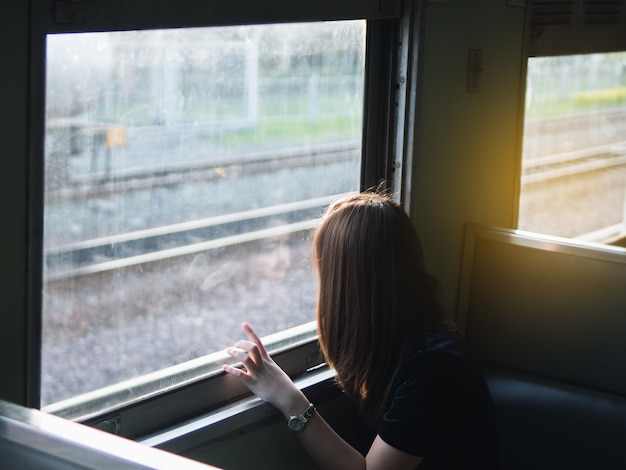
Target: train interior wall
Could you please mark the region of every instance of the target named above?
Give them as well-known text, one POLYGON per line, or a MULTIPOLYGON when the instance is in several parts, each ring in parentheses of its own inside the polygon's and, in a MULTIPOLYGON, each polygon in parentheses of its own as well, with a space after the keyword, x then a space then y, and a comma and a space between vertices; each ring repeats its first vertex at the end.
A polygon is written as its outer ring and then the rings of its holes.
POLYGON ((469 222, 502 227, 514 227, 516 222, 517 183, 520 147, 523 67, 524 8, 508 6, 505 2, 451 2, 447 4, 429 4, 426 13, 423 49, 421 94, 416 119, 414 165, 412 187, 412 215, 423 243, 428 270, 440 281, 451 308, 455 307, 461 255, 464 225, 469 222), (478 92, 468 92, 466 88, 469 50, 482 50, 482 70, 478 92))
POLYGON ((26 309, 27 235, 28 191, 27 182, 28 160, 28 117, 29 11, 28 2, 20 2, 12 5, 4 4, 0 5, 0 58, 3 72, 0 77, 0 100, 3 104, 0 135, 3 142, 2 159, 3 168, 0 187, 0 196, 4 202, 0 207, 0 216, 3 220, 0 246, 2 263, 0 267, 0 299, 2 307, 0 331, 1 397, 7 400, 20 404, 26 403, 26 336, 27 332, 26 309))
MULTIPOLYGON (((180 443, 163 446, 162 449, 211 465, 226 469, 241 470, 252 468, 266 469, 285 468, 314 469, 318 468, 301 446, 296 436, 286 430, 284 420, 274 413, 271 417, 255 422, 249 423, 244 427, 223 436, 202 440, 201 444, 194 447, 188 446, 188 442, 193 442, 193 438, 183 437, 180 443)), ((332 384, 328 382, 325 397, 317 397, 318 408, 320 413, 341 436, 361 451, 365 451, 371 437, 359 431, 355 406, 347 401, 332 384)))

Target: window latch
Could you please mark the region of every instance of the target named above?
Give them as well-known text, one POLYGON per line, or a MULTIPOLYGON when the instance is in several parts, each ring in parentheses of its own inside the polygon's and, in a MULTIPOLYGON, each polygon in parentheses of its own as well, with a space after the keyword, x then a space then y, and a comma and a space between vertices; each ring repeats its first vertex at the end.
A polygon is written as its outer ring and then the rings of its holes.
POLYGON ((482 50, 470 50, 468 62, 467 83, 466 87, 468 92, 476 92, 480 91, 481 77, 483 69, 482 60, 482 50))

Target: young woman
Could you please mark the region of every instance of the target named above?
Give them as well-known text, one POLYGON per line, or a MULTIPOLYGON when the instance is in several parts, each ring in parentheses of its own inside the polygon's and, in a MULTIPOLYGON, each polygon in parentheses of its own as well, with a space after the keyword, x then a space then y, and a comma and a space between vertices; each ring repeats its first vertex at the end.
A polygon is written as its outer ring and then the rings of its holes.
POLYGON ((445 314, 437 283, 424 269, 419 239, 410 219, 391 198, 373 193, 363 193, 349 196, 330 205, 313 239, 313 260, 319 280, 317 315, 320 345, 328 364, 335 369, 337 381, 345 393, 358 404, 363 419, 376 429, 376 435, 365 457, 332 430, 305 396, 269 356, 258 337, 247 323, 243 328, 249 340, 240 341, 227 352, 244 365, 243 370, 224 365, 224 371, 241 380, 252 392, 281 411, 313 459, 324 469, 487 469, 498 468, 498 450, 491 399, 482 375, 463 347, 460 337, 445 314))

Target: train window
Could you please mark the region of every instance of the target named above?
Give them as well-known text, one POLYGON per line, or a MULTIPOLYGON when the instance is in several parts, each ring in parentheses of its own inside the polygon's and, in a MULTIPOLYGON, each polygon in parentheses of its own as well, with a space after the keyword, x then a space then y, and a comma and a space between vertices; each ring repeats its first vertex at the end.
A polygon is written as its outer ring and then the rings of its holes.
POLYGON ((626 126, 626 52, 615 52, 528 58, 526 112, 524 128, 521 186, 518 228, 525 230, 565 237, 572 237, 594 242, 623 244, 626 233, 626 141, 624 137, 626 126))
MULTIPOLYGON (((48 34, 47 38, 46 83, 41 402, 51 412, 70 409, 78 396, 97 395, 105 387, 123 382, 122 390, 138 389, 137 378, 169 368, 216 359, 216 353, 242 337, 241 322, 250 321, 263 336, 289 330, 287 337, 315 336, 315 281, 309 256, 310 233, 326 205, 344 193, 360 190, 366 23, 363 19, 308 23, 48 34)), ((165 378, 154 383, 163 388, 165 378)))

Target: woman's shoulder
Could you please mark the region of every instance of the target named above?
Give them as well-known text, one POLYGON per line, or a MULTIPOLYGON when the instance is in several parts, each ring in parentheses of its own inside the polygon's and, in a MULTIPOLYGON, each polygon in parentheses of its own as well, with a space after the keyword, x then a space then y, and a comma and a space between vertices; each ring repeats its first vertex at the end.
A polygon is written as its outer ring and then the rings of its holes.
POLYGON ((466 346, 460 334, 456 331, 443 328, 427 328, 419 335, 411 352, 404 360, 395 378, 388 410, 384 419, 392 418, 398 420, 417 418, 429 421, 424 417, 430 417, 435 421, 441 420, 443 416, 454 416, 454 419, 481 420, 492 412, 493 403, 479 363, 474 358, 466 346))
POLYGON ((471 356, 458 332, 443 328, 429 328, 420 333, 416 339, 413 350, 405 359, 396 378, 388 407, 381 420, 377 429, 380 436, 391 445, 414 455, 429 456, 436 461, 445 456, 438 456, 439 448, 443 454, 454 453, 470 456, 491 452, 482 448, 483 443, 474 441, 478 432, 490 435, 493 425, 493 408, 489 392, 479 367, 471 356))
POLYGON ((471 378, 482 382, 482 373, 480 367, 467 347, 458 331, 443 327, 430 327, 424 329, 416 338, 410 351, 402 363, 394 382, 396 387, 401 387, 405 385, 418 383, 427 384, 431 387, 446 388, 460 381, 464 382, 471 378))
POLYGON ((427 327, 417 334, 406 358, 404 362, 411 362, 417 359, 427 357, 444 357, 448 355, 460 357, 468 355, 469 353, 458 330, 439 326, 434 327, 427 327))

